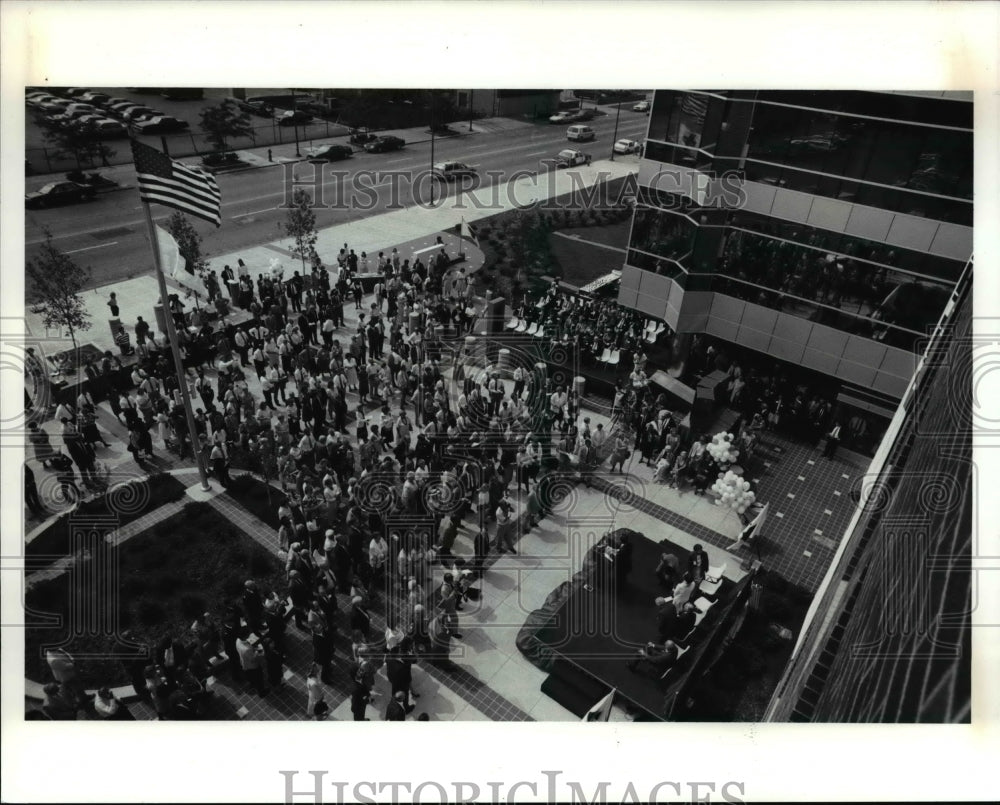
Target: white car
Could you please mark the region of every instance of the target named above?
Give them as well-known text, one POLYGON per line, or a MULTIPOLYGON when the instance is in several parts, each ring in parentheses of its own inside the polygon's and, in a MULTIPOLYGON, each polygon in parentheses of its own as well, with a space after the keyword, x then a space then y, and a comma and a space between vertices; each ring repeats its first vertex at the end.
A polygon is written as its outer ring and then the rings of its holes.
POLYGON ((629 139, 620 139, 614 143, 613 150, 615 154, 628 154, 639 153, 641 149, 641 145, 636 141, 629 139))
POLYGON ((590 156, 580 151, 569 149, 564 149, 559 152, 555 159, 556 168, 569 167, 573 167, 577 165, 587 164, 590 158, 590 156))
POLYGON ((449 181, 466 177, 478 175, 476 167, 462 162, 452 161, 447 162, 436 163, 433 167, 434 176, 440 180, 449 181))
POLYGON ((637 103, 632 107, 633 111, 638 112, 649 112, 650 108, 650 104, 648 100, 644 100, 637 103))
POLYGON ((573 122, 579 118, 579 114, 578 110, 564 110, 552 115, 548 118, 550 123, 556 123, 573 122))

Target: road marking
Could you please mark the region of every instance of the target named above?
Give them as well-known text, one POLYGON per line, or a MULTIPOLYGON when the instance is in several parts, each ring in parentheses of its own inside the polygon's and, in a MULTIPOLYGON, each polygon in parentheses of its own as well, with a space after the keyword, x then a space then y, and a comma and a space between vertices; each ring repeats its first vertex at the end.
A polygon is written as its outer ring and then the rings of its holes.
POLYGON ((280 209, 279 207, 270 207, 263 209, 259 210, 250 212, 242 213, 231 217, 231 220, 238 218, 269 212, 273 210, 280 209))
POLYGON ((542 151, 531 152, 526 154, 524 155, 526 156, 535 156, 543 154, 550 153, 547 149, 542 151))
POLYGON ((114 242, 104 243, 68 251, 64 252, 66 254, 71 254, 96 249, 117 245, 119 245, 117 241, 114 242))

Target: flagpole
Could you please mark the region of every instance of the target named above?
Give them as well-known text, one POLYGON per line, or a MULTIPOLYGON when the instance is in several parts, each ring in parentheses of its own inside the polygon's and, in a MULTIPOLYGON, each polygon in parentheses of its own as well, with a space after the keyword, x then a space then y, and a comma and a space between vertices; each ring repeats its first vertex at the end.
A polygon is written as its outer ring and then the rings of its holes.
POLYGON ((180 355, 177 336, 170 307, 165 278, 160 261, 158 242, 155 226, 148 203, 142 203, 160 292, 160 301, 163 309, 166 328, 189 432, 203 490, 207 492, 212 490, 204 466, 200 448, 200 443, 192 409, 184 369, 180 355))

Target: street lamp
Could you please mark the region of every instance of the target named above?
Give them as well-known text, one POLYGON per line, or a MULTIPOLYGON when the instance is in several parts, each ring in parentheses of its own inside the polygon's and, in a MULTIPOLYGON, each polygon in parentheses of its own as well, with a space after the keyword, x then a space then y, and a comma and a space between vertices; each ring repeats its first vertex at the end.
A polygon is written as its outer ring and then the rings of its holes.
POLYGON ((297 117, 297 101, 294 88, 291 90, 292 94, 293 124, 295 141, 295 146, 296 150, 295 154, 297 158, 301 157, 299 146, 298 126, 297 117))
POLYGON ((617 105, 615 128, 613 138, 612 150, 610 160, 614 161, 615 156, 614 145, 617 141, 618 126, 619 124, 621 105, 621 100, 617 105))

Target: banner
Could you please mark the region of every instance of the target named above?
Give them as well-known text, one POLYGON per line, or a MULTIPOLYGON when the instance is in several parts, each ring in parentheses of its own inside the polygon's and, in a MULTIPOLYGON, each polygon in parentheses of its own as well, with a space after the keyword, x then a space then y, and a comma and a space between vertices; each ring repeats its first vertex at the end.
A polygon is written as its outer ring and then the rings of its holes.
POLYGON ((208 297, 207 289, 202 279, 188 268, 186 259, 180 254, 178 245, 172 235, 161 227, 156 225, 157 247, 159 251, 160 261, 166 280, 174 286, 184 290, 190 290, 200 297, 208 297))
POLYGON ((612 689, 609 693, 593 706, 584 716, 581 720, 584 722, 603 721, 605 722, 609 720, 611 712, 614 696, 616 689, 612 689))

